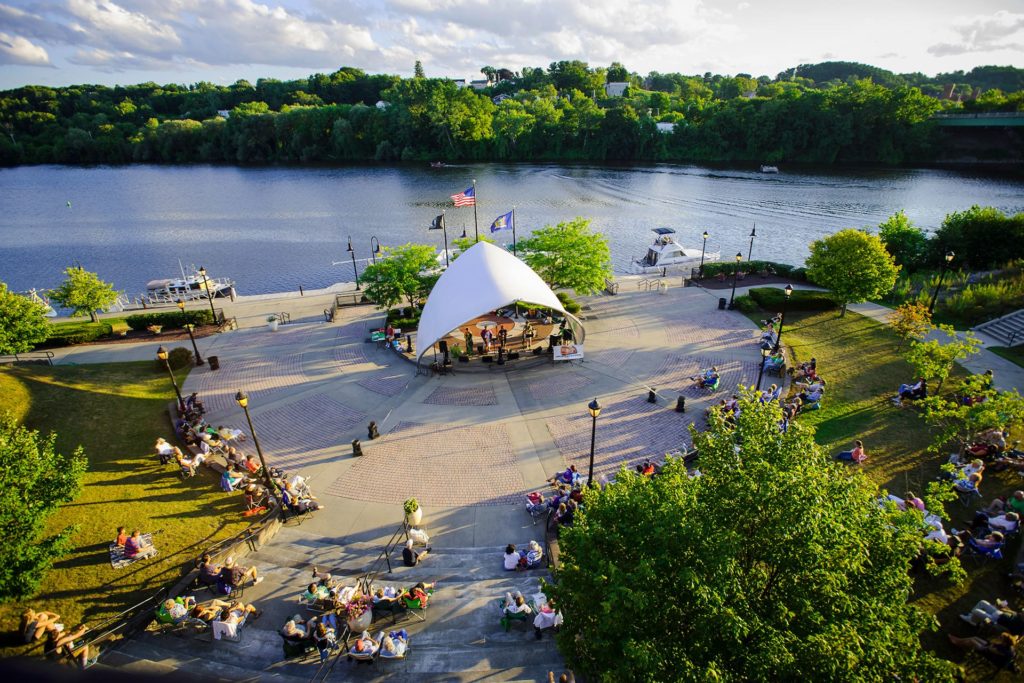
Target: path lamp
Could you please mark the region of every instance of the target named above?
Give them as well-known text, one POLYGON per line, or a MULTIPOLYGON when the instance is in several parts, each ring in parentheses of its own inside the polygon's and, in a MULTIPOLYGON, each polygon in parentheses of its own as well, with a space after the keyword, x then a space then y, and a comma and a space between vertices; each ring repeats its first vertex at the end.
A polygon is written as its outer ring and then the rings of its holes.
POLYGON ((761 390, 761 385, 763 377, 764 370, 766 363, 767 359, 771 353, 771 350, 766 348, 761 348, 762 361, 761 362, 756 386, 756 390, 759 391, 761 390))
POLYGON ((260 461, 264 476, 265 484, 270 495, 274 495, 275 488, 265 461, 263 453, 256 434, 248 407, 248 397, 243 391, 239 390, 236 394, 235 399, 238 404, 243 408, 257 452, 260 461))
POLYGON ((165 347, 160 346, 157 351, 157 356, 158 360, 162 361, 168 373, 176 395, 180 413, 184 414, 185 410, 185 405, 179 388, 172 370, 169 363, 169 355, 165 347))
POLYGON ((752 248, 754 240, 756 236, 756 224, 751 231, 750 236, 750 244, 748 254, 748 262, 752 261, 751 260, 752 254, 752 248))
POLYGON ((371 236, 371 256, 374 266, 376 263, 376 255, 381 252, 380 244, 378 238, 375 236, 371 236))
POLYGON ((350 254, 352 262, 355 278, 356 289, 361 290, 355 256, 354 250, 351 243, 351 238, 349 235, 348 241, 347 250, 350 254))
POLYGON ((735 292, 740 264, 742 260, 742 253, 737 253, 735 258, 736 262, 736 266, 734 270, 734 274, 732 290, 728 307, 731 311, 734 307, 735 292))
POLYGON ((596 435, 596 422, 601 410, 601 406, 596 398, 587 405, 588 411, 592 418, 592 433, 590 453, 589 463, 588 486, 593 487, 595 486, 593 475, 594 469, 594 462, 596 435))
POLYGON ((784 289, 785 295, 780 321, 779 329, 776 340, 776 343, 773 349, 773 353, 778 353, 781 343, 781 339, 788 302, 794 290, 791 284, 784 289))
POLYGON ((702 252, 700 264, 699 269, 699 277, 703 280, 703 268, 705 256, 706 247, 706 243, 709 237, 709 233, 705 230, 702 235, 703 239, 702 252))
POLYGON ((949 265, 953 260, 955 256, 955 252, 949 251, 945 253, 943 264, 940 272, 940 276, 931 300, 928 311, 930 316, 933 313, 937 300, 938 295, 942 285, 944 275, 949 265))
POLYGON ((198 272, 203 279, 205 288, 209 302, 212 316, 212 323, 217 325, 217 318, 213 302, 213 294, 209 288, 206 268, 201 266, 198 272))
MULTIPOLYGON (((186 321, 183 325, 188 332, 194 350, 195 364, 198 366, 204 365, 204 362, 200 355, 193 333, 194 324, 186 321)), ((180 311, 184 314, 185 308, 185 302, 179 298, 176 303, 180 311)))

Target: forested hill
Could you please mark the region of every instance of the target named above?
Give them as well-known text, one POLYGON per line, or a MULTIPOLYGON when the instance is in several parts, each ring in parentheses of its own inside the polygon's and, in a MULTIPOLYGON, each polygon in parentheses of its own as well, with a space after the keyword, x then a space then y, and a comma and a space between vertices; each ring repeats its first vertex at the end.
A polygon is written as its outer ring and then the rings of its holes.
POLYGON ((484 67, 487 76, 510 76, 478 90, 447 79, 368 74, 354 67, 291 81, 269 79, 219 86, 203 82, 191 85, 72 86, 56 88, 28 86, 0 93, 0 164, 68 163, 195 162, 250 164, 417 160, 579 160, 809 162, 825 164, 855 162, 894 164, 932 160, 942 146, 931 117, 940 110, 1013 111, 1024 110, 1024 92, 979 91, 969 80, 1019 84, 1022 71, 1008 67, 980 67, 940 87, 946 91, 971 88, 970 97, 934 97, 921 92, 938 84, 909 82, 918 75, 896 75, 870 66, 838 62, 801 66, 776 78, 666 73, 635 74, 616 62, 606 69, 571 60, 516 73, 484 67), (628 83, 624 92, 606 91, 605 83, 628 83))
POLYGON ((947 90, 961 99, 970 100, 988 91, 999 90, 1005 93, 1015 93, 1024 90, 1024 70, 1010 66, 980 66, 967 72, 961 71, 942 73, 932 77, 919 73, 898 74, 878 67, 854 62, 832 61, 815 64, 803 64, 780 73, 776 79, 792 79, 798 77, 808 79, 818 87, 825 87, 858 79, 870 78, 874 83, 890 87, 910 86, 917 87, 925 94, 939 96, 947 90))

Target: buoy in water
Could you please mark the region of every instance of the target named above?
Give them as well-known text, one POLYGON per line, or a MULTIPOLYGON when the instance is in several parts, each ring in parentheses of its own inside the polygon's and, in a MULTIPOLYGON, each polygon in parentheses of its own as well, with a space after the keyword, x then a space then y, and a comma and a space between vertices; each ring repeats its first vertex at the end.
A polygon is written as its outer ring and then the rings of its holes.
POLYGON ((71 201, 69 199, 66 203, 67 207, 69 207, 69 209, 72 205, 71 201))

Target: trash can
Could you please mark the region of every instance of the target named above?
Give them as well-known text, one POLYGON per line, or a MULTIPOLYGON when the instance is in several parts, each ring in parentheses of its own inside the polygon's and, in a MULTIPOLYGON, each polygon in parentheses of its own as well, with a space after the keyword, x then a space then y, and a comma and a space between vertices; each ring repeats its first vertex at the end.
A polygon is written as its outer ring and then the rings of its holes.
POLYGON ((209 356, 207 359, 209 366, 210 370, 218 370, 220 366, 219 363, 219 356, 209 356))
POLYGON ((725 310, 727 305, 727 300, 723 297, 719 299, 718 308, 720 310, 725 310))

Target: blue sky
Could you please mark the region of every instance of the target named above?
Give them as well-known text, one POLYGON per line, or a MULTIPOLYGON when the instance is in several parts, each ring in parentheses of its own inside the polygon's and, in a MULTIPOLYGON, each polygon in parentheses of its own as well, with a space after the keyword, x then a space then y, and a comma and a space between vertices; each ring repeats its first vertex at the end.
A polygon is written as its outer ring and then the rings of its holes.
POLYGON ((0 89, 35 84, 171 82, 188 83, 204 80, 223 84, 266 77, 289 79, 352 65, 370 71, 410 75, 416 59, 422 60, 428 76, 478 78, 483 64, 519 70, 524 66, 544 66, 561 59, 581 59, 602 67, 618 60, 634 71, 773 75, 796 64, 834 59, 864 62, 901 72, 920 71, 929 74, 989 64, 1021 66, 1024 53, 1024 2, 962 0, 666 0, 654 2, 631 0, 193 0, 0 0, 0 89))

